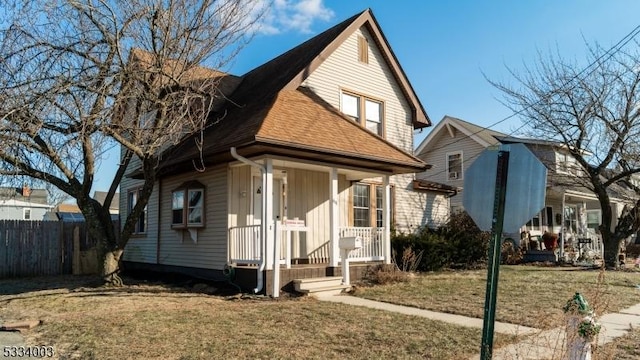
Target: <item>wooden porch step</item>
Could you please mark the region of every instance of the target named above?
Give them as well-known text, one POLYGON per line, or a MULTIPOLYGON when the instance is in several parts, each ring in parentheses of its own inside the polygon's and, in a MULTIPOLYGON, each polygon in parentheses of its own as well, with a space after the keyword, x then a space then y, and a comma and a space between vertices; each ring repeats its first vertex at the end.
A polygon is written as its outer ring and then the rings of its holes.
POLYGON ((338 286, 342 286, 342 277, 338 276, 334 276, 332 277, 320 277, 310 278, 294 279, 293 282, 295 290, 299 292, 311 292, 316 289, 320 288, 324 288, 338 286))

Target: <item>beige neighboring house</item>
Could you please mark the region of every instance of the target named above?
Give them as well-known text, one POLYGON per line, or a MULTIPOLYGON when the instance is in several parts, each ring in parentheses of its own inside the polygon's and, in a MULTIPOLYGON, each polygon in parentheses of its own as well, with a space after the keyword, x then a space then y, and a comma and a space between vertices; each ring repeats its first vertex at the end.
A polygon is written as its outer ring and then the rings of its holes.
POLYGON ((415 152, 416 156, 431 165, 430 169, 422 174, 418 174, 418 178, 443 184, 459 189, 458 193, 450 198, 451 212, 463 210, 462 201, 466 171, 476 157, 489 146, 499 145, 499 141, 494 136, 506 136, 505 134, 481 127, 466 121, 446 115, 441 121, 436 124, 424 140, 420 143, 415 152))
MULTIPOLYGON (((459 187, 462 191, 451 199, 451 211, 463 211, 462 198, 464 190, 465 172, 482 151, 491 146, 498 146, 502 144, 519 143, 525 144, 532 152, 547 168, 548 172, 546 190, 545 206, 537 215, 521 228, 521 232, 528 232, 535 241, 546 231, 561 234, 561 240, 565 243, 568 253, 574 250, 592 250, 597 256, 602 253, 602 245, 597 230, 601 222, 601 210, 595 194, 584 186, 579 184, 574 180, 582 174, 574 159, 564 145, 554 142, 514 137, 476 125, 454 117, 445 116, 433 129, 416 150, 416 155, 425 162, 432 164, 432 168, 418 177, 459 187), (579 239, 590 239, 590 243, 581 244, 579 239)), ((631 194, 623 186, 611 186, 610 194, 614 207, 614 214, 619 214, 631 194)), ((505 234, 505 237, 513 239, 516 244, 520 244, 521 234, 505 234)), ((545 246, 539 242, 532 244, 523 242, 523 246, 529 249, 536 246, 539 250, 545 246)))
MULTIPOLYGON (((280 262, 284 268, 282 286, 295 277, 323 276, 337 273, 342 260, 339 247, 339 238, 359 236, 364 246, 349 256, 352 262, 391 262, 390 235, 392 227, 401 231, 411 231, 422 225, 441 223, 448 214, 450 189, 430 186, 415 180, 415 174, 428 168, 427 164, 413 155, 413 130, 430 126, 431 122, 371 11, 366 10, 323 32, 283 54, 241 76, 211 72, 211 76, 222 76, 220 90, 230 102, 216 105, 218 113, 211 116, 222 119, 205 130, 202 155, 191 138, 166 152, 160 165, 160 176, 145 212, 124 252, 127 267, 184 272, 214 278, 221 278, 226 267, 230 266, 250 279, 246 286, 263 293, 269 272, 280 262), (291 237, 282 236, 279 254, 275 255, 275 223, 291 227, 291 237)), ((129 177, 121 182, 120 210, 123 218, 136 202, 141 183, 136 177, 136 163, 131 163, 129 177)))

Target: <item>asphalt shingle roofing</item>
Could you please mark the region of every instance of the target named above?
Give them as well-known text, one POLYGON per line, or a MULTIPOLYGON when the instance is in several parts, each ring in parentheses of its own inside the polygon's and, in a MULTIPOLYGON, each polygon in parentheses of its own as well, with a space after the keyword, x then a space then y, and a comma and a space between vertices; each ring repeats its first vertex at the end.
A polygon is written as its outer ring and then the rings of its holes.
MULTIPOLYGON (((242 155, 256 155, 258 146, 263 153, 269 152, 268 146, 284 147, 290 150, 311 151, 317 156, 324 154, 334 160, 344 157, 354 161, 361 159, 369 164, 376 162, 382 165, 377 168, 395 172, 412 172, 424 170, 427 166, 424 162, 353 122, 310 90, 299 85, 320 61, 354 31, 362 26, 378 28, 371 11, 367 10, 344 21, 264 64, 250 71, 241 77, 238 85, 225 95, 229 100, 226 106, 209 116, 209 125, 203 134, 204 140, 201 154, 194 144, 195 138, 189 138, 166 153, 161 166, 161 174, 188 171, 194 159, 202 157, 207 165, 229 160, 229 149, 236 146, 242 155)), ((414 119, 414 127, 429 126, 428 117, 416 99, 412 106, 420 115, 414 119)), ((405 81, 404 73, 395 73, 405 81)), ((415 95, 410 87, 404 90, 415 95)), ((395 58, 391 53, 389 57, 395 62, 395 58)), ((384 39, 377 40, 386 43, 384 39)))

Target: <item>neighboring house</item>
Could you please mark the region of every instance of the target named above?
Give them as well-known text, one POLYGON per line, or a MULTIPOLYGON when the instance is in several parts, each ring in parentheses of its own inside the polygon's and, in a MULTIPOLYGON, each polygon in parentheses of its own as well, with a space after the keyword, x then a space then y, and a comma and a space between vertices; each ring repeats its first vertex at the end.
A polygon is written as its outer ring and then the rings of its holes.
POLYGON ((506 135, 468 122, 451 116, 444 116, 442 120, 435 126, 417 148, 415 152, 416 156, 432 166, 428 171, 418 175, 419 178, 447 185, 459 189, 456 195, 450 197, 451 213, 463 210, 462 201, 466 171, 476 157, 488 147, 500 144, 495 136, 506 136, 506 135))
POLYGON ((44 189, 32 189, 26 185, 21 188, 11 187, 0 187, 0 220, 43 220, 45 215, 53 206, 48 204, 48 192, 44 189))
MULTIPOLYGON (((49 213, 47 215, 47 220, 58 220, 66 222, 84 222, 84 217, 76 203, 62 203, 57 206, 49 213)), ((109 210, 113 221, 119 221, 119 193, 115 193, 114 197, 109 210)), ((95 191, 93 197, 96 200, 101 204, 103 204, 107 193, 100 191, 95 191)))
MULTIPOLYGON (((298 219, 302 231, 289 242, 282 242, 282 254, 294 264, 318 264, 322 275, 333 273, 341 260, 338 245, 339 237, 362 236, 365 247, 351 254, 353 260, 390 262, 390 233, 392 226, 401 231, 409 231, 425 224, 442 223, 448 214, 450 189, 425 186, 415 181, 415 173, 424 171, 429 166, 413 155, 413 130, 430 126, 430 120, 390 47, 371 11, 367 10, 337 25, 240 77, 226 75, 222 83, 228 103, 219 106, 220 121, 205 129, 203 152, 199 152, 191 138, 166 152, 160 165, 160 176, 145 212, 125 250, 124 258, 128 266, 197 273, 203 276, 219 276, 227 264, 253 264, 253 278, 260 282, 263 267, 270 270, 273 264, 275 221, 298 219)), ((120 208, 124 217, 135 204, 141 182, 135 178, 136 163, 130 164, 131 176, 121 182, 120 208)))
MULTIPOLYGON (((561 234, 561 240, 574 248, 584 246, 600 252, 602 247, 597 235, 597 230, 601 222, 601 212, 599 203, 594 193, 576 181, 581 174, 575 160, 566 147, 560 143, 540 140, 512 137, 453 117, 445 116, 418 147, 415 154, 424 161, 433 164, 432 169, 418 176, 425 179, 453 184, 462 188, 461 193, 451 199, 452 211, 462 210, 462 193, 464 189, 464 181, 469 181, 464 176, 466 170, 484 149, 490 146, 513 143, 524 143, 532 152, 548 169, 545 206, 537 215, 521 228, 521 232, 527 232, 532 236, 540 236, 546 231, 561 234), (591 238, 593 243, 586 245, 579 245, 579 238, 591 238)), ((614 207, 614 214, 619 215, 628 197, 628 190, 616 185, 611 187, 610 194, 614 207)), ((520 234, 505 234, 519 244, 520 234)))

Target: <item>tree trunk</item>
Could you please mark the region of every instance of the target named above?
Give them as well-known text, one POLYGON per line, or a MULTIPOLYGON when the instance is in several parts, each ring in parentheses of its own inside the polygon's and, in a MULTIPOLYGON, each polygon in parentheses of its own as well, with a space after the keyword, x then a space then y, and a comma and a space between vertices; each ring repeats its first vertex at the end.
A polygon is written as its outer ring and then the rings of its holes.
POLYGON ((122 286, 123 284, 122 280, 119 276, 120 268, 120 262, 123 251, 124 250, 120 249, 115 250, 106 252, 103 257, 102 276, 104 280, 106 285, 115 286, 122 286))
POLYGON ((612 236, 611 238, 607 239, 603 239, 604 251, 604 264, 607 269, 618 269, 620 265, 618 255, 619 257, 619 253, 620 245, 621 241, 612 236))

